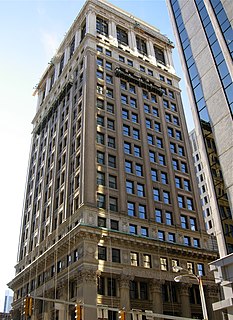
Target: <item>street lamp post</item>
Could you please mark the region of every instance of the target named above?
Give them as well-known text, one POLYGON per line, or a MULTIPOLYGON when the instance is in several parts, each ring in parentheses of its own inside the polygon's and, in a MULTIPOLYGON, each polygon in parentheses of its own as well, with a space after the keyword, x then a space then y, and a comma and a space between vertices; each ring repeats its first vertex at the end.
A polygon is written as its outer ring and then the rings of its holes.
POLYGON ((176 276, 174 279, 176 282, 180 282, 180 280, 184 277, 189 277, 194 278, 197 280, 199 287, 200 296, 201 300, 201 303, 203 315, 203 320, 208 320, 208 316, 207 311, 205 298, 203 286, 201 276, 198 276, 187 270, 183 268, 178 266, 174 266, 173 269, 176 272, 182 271, 186 271, 187 273, 188 274, 184 274, 176 276))

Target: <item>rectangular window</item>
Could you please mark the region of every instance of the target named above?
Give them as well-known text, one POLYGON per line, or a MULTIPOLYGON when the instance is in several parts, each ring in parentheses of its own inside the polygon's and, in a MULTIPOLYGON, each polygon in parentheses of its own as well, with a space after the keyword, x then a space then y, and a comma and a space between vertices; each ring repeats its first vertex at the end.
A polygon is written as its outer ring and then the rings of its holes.
POLYGON ((126 142, 124 142, 124 152, 127 154, 131 154, 131 144, 126 142))
POLYGON ((104 126, 104 117, 99 115, 97 115, 97 124, 101 126, 104 126))
POLYGON ((98 17, 96 17, 96 30, 97 32, 106 36, 108 36, 108 25, 107 21, 102 18, 98 17))
POLYGON ((163 50, 162 50, 159 48, 155 46, 154 47, 154 51, 156 60, 160 63, 164 65, 165 65, 165 58, 163 50))
POLYGON ((133 173, 132 164, 132 162, 130 161, 125 160, 125 171, 128 173, 133 173))
POLYGON ((110 223, 110 228, 113 230, 119 230, 119 222, 116 220, 111 220, 110 223))
POLYGON ((102 172, 97 172, 97 185, 103 185, 104 187, 105 183, 105 174, 102 172))
POLYGON ((109 187, 115 189, 117 189, 117 178, 115 176, 111 175, 109 175, 109 187))
POLYGON ((107 70, 112 70, 112 63, 107 61, 106 60, 105 67, 107 70))
POLYGON ((190 218, 190 228, 192 231, 196 231, 197 230, 196 223, 196 219, 191 217, 190 218))
POLYGON ((157 108, 153 107, 152 110, 152 114, 157 117, 159 117, 159 113, 157 108))
POLYGON ((147 55, 147 52, 146 41, 141 38, 136 36, 136 42, 137 48, 140 53, 144 55, 147 55))
POLYGON ((190 181, 186 179, 183 180, 184 188, 186 191, 191 191, 190 181))
POLYGON ((193 240, 193 246, 199 248, 200 246, 200 240, 195 238, 193 240))
POLYGON ((148 144, 153 145, 154 144, 153 137, 151 134, 148 134, 147 137, 148 144))
POLYGON ((100 217, 98 217, 98 225, 99 227, 103 227, 106 228, 106 218, 100 217))
POLYGON ((116 168, 116 157, 112 155, 109 155, 108 158, 108 165, 113 168, 116 168))
POLYGON ((105 163, 105 158, 104 153, 97 151, 97 163, 102 164, 104 165, 105 163))
POLYGON ((162 271, 167 271, 168 269, 168 267, 167 258, 160 258, 160 267, 162 271))
POLYGON ((115 125, 114 120, 111 119, 107 119, 107 128, 111 130, 115 130, 115 125))
POLYGON ((137 183, 137 195, 141 197, 145 197, 145 194, 144 185, 137 183))
POLYGON ((120 249, 112 248, 112 262, 120 263, 121 262, 120 255, 120 249))
POLYGON ((138 164, 135 164, 135 172, 137 176, 143 176, 143 172, 142 165, 138 164))
POLYGON ((108 147, 115 148, 116 146, 115 142, 115 138, 110 136, 108 136, 108 147))
POLYGON ((178 153, 180 156, 184 156, 185 155, 184 148, 183 146, 178 146, 178 153))
POLYGON ((156 170, 155 169, 151 169, 151 175, 152 181, 158 181, 158 175, 156 170))
POLYGON ((131 266, 138 266, 139 264, 139 260, 138 253, 132 252, 131 251, 130 256, 131 266))
POLYGON ((159 209, 155 209, 155 221, 158 223, 162 223, 162 211, 159 209))
POLYGON ((138 208, 138 215, 140 219, 146 219, 146 206, 144 205, 139 205, 138 208))
POLYGON ((129 227, 129 233, 135 235, 137 235, 137 226, 132 224, 130 224, 129 227))
POLYGON ((106 49, 105 52, 106 56, 112 57, 110 56, 112 56, 112 52, 110 50, 106 49))
POLYGON ((144 105, 144 112, 146 113, 150 113, 150 109, 149 105, 145 104, 144 105))
POLYGON ((158 238, 160 241, 164 241, 165 239, 165 235, 164 231, 158 230, 158 238))
POLYGON ((178 204, 180 208, 184 208, 184 197, 183 196, 179 196, 179 194, 177 198, 178 200, 178 204))
POLYGON ((172 213, 167 211, 165 214, 166 218, 166 224, 169 225, 173 225, 172 213))
POLYGON ((116 296, 116 279, 112 278, 107 278, 107 288, 108 296, 116 296))
POLYGON ((170 193, 166 191, 163 191, 163 199, 164 203, 169 204, 170 204, 170 193))
POLYGON ((113 197, 109 197, 109 209, 112 211, 116 212, 118 211, 117 198, 113 197))
POLYGON ((133 108, 137 108, 137 103, 136 99, 132 98, 130 98, 130 106, 133 108))
POLYGON ((121 103, 124 104, 128 104, 128 97, 125 95, 121 94, 121 103))
POLYGON ((172 159, 173 169, 175 170, 179 170, 178 161, 174 159, 172 159))
POLYGON ((164 165, 165 166, 166 165, 165 160, 165 156, 160 154, 159 154, 158 158, 159 162, 160 165, 164 165))
POLYGON ((176 153, 176 145, 174 143, 170 143, 170 149, 171 153, 176 153))
POLYGON ((122 118, 125 119, 129 119, 129 111, 124 109, 122 109, 122 118))
POLYGON ((197 263, 197 271, 199 276, 204 276, 205 275, 204 268, 204 264, 200 263, 197 263))
POLYGON ((143 267, 147 268, 151 268, 151 256, 148 254, 143 254, 143 267))
POLYGON ((98 258, 99 260, 103 260, 106 261, 107 259, 107 248, 102 246, 98 246, 98 258))
POLYGON ((113 77, 110 75, 106 74, 106 83, 113 84, 113 77))
POLYGON ((132 113, 131 118, 132 122, 134 123, 138 123, 138 115, 134 113, 132 113))
POLYGON ((170 233, 169 231, 168 236, 168 240, 169 242, 173 242, 174 244, 175 240, 175 234, 174 233, 170 233))
POLYGON ((161 182, 164 184, 168 184, 168 182, 167 173, 163 172, 161 172, 161 182))
POLYGON ((140 138, 139 130, 134 128, 133 129, 133 138, 137 140, 141 139, 140 138))
POLYGON ((98 279, 97 290, 98 294, 103 295, 105 294, 105 283, 104 279, 105 281, 104 277, 101 277, 101 276, 96 279, 98 279))
POLYGON ((149 151, 149 155, 150 161, 155 163, 156 161, 156 157, 155 152, 151 151, 149 151))
POLYGON ((160 198, 159 189, 154 188, 153 191, 153 195, 154 201, 160 201, 160 198))
POLYGON ((139 157, 141 157, 141 147, 140 147, 136 145, 134 145, 134 156, 139 157))
POLYGON ((194 210, 193 201, 192 199, 188 198, 187 199, 187 209, 190 210, 194 210))
POLYGON ((105 195, 98 193, 97 196, 97 207, 99 208, 103 208, 104 210, 106 206, 105 199, 105 195))
POLYGON ((146 227, 141 227, 141 236, 148 237, 148 228, 146 227))
POLYGON ((139 296, 138 291, 138 283, 135 281, 130 281, 130 299, 138 299, 139 296))
POLYGON ((129 202, 127 203, 127 207, 128 215, 131 216, 135 216, 136 215, 135 210, 135 204, 131 202, 129 202))
POLYGON ((181 221, 181 226, 183 229, 187 229, 187 217, 186 216, 182 216, 180 217, 181 221))
POLYGON ((123 125, 123 135, 126 136, 130 136, 130 127, 126 125, 123 125))
POLYGON ((126 180, 126 192, 130 194, 133 194, 134 192, 134 185, 133 181, 126 180))
POLYGON ((190 238, 191 237, 186 236, 185 235, 183 239, 184 241, 184 245, 189 246, 191 245, 190 238))
POLYGON ((109 103, 107 103, 107 112, 114 114, 114 105, 113 105, 109 103))
POLYGON ((128 45, 128 35, 127 31, 119 27, 115 28, 117 29, 117 38, 118 42, 124 45, 128 45))
POLYGON ((130 93, 136 93, 136 89, 134 85, 130 84, 129 85, 129 89, 130 93))
POLYGON ((177 188, 181 188, 181 178, 179 177, 175 177, 175 183, 177 188))

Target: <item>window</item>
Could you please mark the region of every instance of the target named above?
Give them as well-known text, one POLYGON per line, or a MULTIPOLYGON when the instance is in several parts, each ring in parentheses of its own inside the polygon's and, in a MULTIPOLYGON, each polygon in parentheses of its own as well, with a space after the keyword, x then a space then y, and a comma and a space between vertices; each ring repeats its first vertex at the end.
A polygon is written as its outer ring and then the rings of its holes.
POLYGON ((150 134, 148 134, 147 137, 148 144, 153 145, 154 144, 153 140, 153 136, 150 134))
POLYGON ((130 106, 134 108, 137 108, 137 103, 136 99, 132 98, 130 98, 130 106))
POLYGON ((98 258, 99 260, 103 260, 106 261, 107 259, 107 248, 102 246, 98 246, 98 258))
POLYGON ((130 127, 126 125, 123 125, 123 135, 128 136, 130 136, 130 127))
POLYGON ((97 117, 97 124, 101 126, 104 126, 104 117, 99 115, 97 117))
POLYGON ((135 281, 130 281, 130 299, 138 299, 139 296, 138 291, 138 283, 135 281))
POLYGON ((165 214, 166 216, 166 224, 169 225, 173 225, 172 213, 167 211, 165 214))
POLYGON ((161 172, 161 182, 164 184, 168 184, 168 182, 167 173, 163 172, 161 172))
POLYGON ((112 57, 110 56, 112 56, 112 52, 110 50, 106 49, 105 52, 106 56, 112 57))
POLYGON ((124 81, 122 79, 120 83, 121 89, 126 90, 127 90, 127 83, 124 81))
POLYGON ((140 66, 140 70, 141 72, 145 72, 145 67, 141 65, 140 66))
POLYGON ((137 140, 141 139, 140 138, 139 130, 134 128, 133 129, 133 138, 137 140))
POLYGON ((115 125, 114 120, 111 119, 107 119, 107 128, 111 130, 115 130, 115 125))
POLYGON ((125 58, 124 57, 119 55, 119 61, 125 63, 125 58))
POLYGON ((154 125, 154 130, 157 132, 161 132, 161 127, 160 123, 155 122, 154 125))
POLYGON ((112 248, 112 262, 115 262, 120 263, 121 262, 120 255, 120 249, 118 249, 112 248))
POLYGON ((113 168, 116 168, 116 157, 112 155, 109 155, 108 158, 108 165, 113 168))
POLYGON ((160 267, 162 271, 167 271, 168 269, 168 267, 167 258, 160 258, 160 267))
POLYGON ((153 71, 149 69, 148 70, 148 75, 153 76, 153 71))
POLYGON ((112 113, 114 113, 114 106, 112 104, 108 103, 107 104, 107 112, 112 113))
POLYGON ((147 54, 147 52, 146 41, 141 38, 137 37, 136 38, 136 42, 138 51, 142 54, 148 55, 147 54))
POLYGON ((99 227, 103 227, 106 228, 106 218, 100 217, 98 217, 98 225, 99 227))
POLYGON ((104 187, 105 183, 105 174, 102 172, 97 172, 97 185, 103 185, 104 187))
POLYGON ((122 109, 122 118, 125 119, 129 119, 129 111, 124 109, 122 109))
POLYGON ((185 229, 187 229, 187 217, 186 216, 182 216, 180 217, 181 221, 181 227, 185 229))
POLYGON ((185 199, 187 200, 187 206, 188 210, 194 210, 193 201, 193 200, 189 198, 185 199))
POLYGON ((152 103, 156 103, 157 101, 157 99, 155 95, 151 94, 151 101, 152 103))
POLYGON ((97 93, 99 94, 103 94, 103 86, 99 85, 97 85, 97 93))
POLYGON ((109 197, 109 209, 112 211, 117 212, 118 208, 117 202, 117 198, 113 197, 109 197))
POLYGON ((179 125, 179 119, 177 117, 173 116, 173 122, 175 125, 179 125))
POLYGON ((163 75, 159 75, 160 80, 164 82, 165 81, 165 77, 163 75))
POLYGON ((155 209, 155 221, 158 223, 162 223, 162 211, 159 209, 155 209))
MULTIPOLYGON (((168 129, 168 135, 169 137, 173 137, 174 135, 173 129, 169 127, 168 127, 167 131, 168 129)), ((171 146, 170 149, 171 151, 171 146)), ((173 149, 175 150, 175 148, 173 149)), ((171 144, 170 143, 170 145, 171 145, 171 144)), ((174 152, 175 152, 176 151, 174 151, 174 152)))
POLYGON ((165 118, 167 122, 171 122, 171 115, 166 113, 165 116, 165 118))
POLYGON ((130 93, 136 93, 136 89, 134 85, 130 84, 129 85, 129 89, 130 93))
POLYGON ((176 140, 182 140, 182 137, 181 132, 176 130, 176 140))
POLYGON ((113 77, 112 76, 107 74, 106 77, 106 82, 110 84, 114 83, 113 82, 113 77))
POLYGON ((199 276, 204 276, 205 275, 204 268, 204 264, 200 263, 197 263, 197 271, 199 276))
POLYGON ((141 157, 141 147, 140 147, 136 145, 134 145, 134 156, 139 157, 141 157))
POLYGON ((174 233, 170 233, 169 231, 168 236, 168 241, 171 242, 175 242, 175 234, 174 233))
POLYGON ((157 117, 159 117, 159 113, 157 108, 153 107, 152 110, 152 114, 157 117))
POLYGON ((138 176, 143 176, 143 174, 142 165, 138 164, 135 164, 135 169, 137 177, 138 176))
POLYGON ((175 177, 175 183, 177 188, 181 188, 181 178, 177 177, 175 177))
POLYGON ((163 200, 165 204, 170 204, 170 193, 166 191, 163 191, 163 200))
POLYGON ((113 230, 119 230, 119 222, 115 220, 111 220, 110 223, 110 228, 113 230))
POLYGON ((104 283, 105 284, 104 280, 105 280, 104 278, 100 276, 99 278, 98 276, 98 280, 97 289, 98 294, 103 295, 105 294, 105 287, 104 283))
POLYGON ((150 110, 149 105, 145 104, 144 105, 144 112, 146 113, 150 113, 150 110))
POLYGON ((131 251, 130 256, 131 266, 138 266, 139 264, 139 260, 138 253, 132 252, 131 251))
POLYGON ((196 219, 191 217, 190 217, 189 221, 190 219, 190 229, 194 231, 198 230, 197 229, 196 224, 196 219))
POLYGON ((156 157, 155 152, 151 151, 149 151, 149 157, 151 162, 156 162, 156 157))
POLYGON ((127 63, 128 65, 133 67, 133 61, 129 59, 127 59, 127 63))
POLYGON ((106 96, 109 98, 113 98, 113 90, 108 88, 106 90, 106 96))
POLYGON ((131 118, 132 122, 137 123, 138 123, 138 115, 134 113, 132 113, 131 118))
POLYGON ((105 199, 105 195, 98 193, 97 196, 97 207, 99 208, 103 208, 104 210, 106 206, 105 199))
POLYGON ((126 180, 126 192, 130 194, 133 194, 134 192, 134 183, 132 181, 126 180))
POLYGON ((97 46, 96 48, 98 52, 103 53, 103 47, 102 47, 98 45, 97 46))
POLYGON ((132 224, 130 224, 129 227, 129 233, 132 234, 136 235, 137 233, 137 226, 132 224))
POLYGON ((141 282, 139 283, 140 287, 140 299, 144 300, 148 300, 148 286, 146 282, 141 282))
POLYGON ((149 95, 147 91, 143 90, 143 98, 148 100, 149 99, 149 95))
POLYGON ((103 65, 103 59, 102 59, 98 57, 97 60, 97 65, 102 67, 103 65))
POLYGON ((138 208, 138 215, 140 219, 146 219, 146 206, 144 205, 139 205, 138 208))
POLYGON ((172 80, 168 79, 167 80, 167 84, 172 85, 172 80))
POLYGON ((175 267, 179 266, 179 261, 175 259, 172 259, 172 271, 175 272, 179 272, 177 271, 175 270, 177 269, 174 270, 175 267))
POLYGON ((115 148, 116 147, 115 142, 115 138, 110 136, 108 136, 108 147, 115 148))
POLYGON ((132 162, 130 161, 125 160, 125 171, 128 173, 132 173, 133 171, 132 166, 132 162))
POLYGON ((59 76, 61 74, 64 66, 64 52, 63 54, 60 61, 59 70, 59 76))
POLYGON ((173 91, 169 90, 168 92, 169 98, 175 99, 173 98, 175 98, 174 93, 173 91))
POLYGON ((193 246, 199 248, 200 246, 200 240, 195 238, 193 240, 193 246))
POLYGON ((165 64, 165 60, 164 53, 161 49, 155 46, 154 47, 154 51, 156 60, 160 63, 163 64, 165 64))
POLYGON ((121 103, 123 104, 127 104, 128 102, 128 97, 125 95, 121 94, 121 103))
POLYGON ((184 156, 185 155, 184 148, 183 146, 178 146, 178 153, 180 156, 184 156))
POLYGON ((176 104, 172 103, 170 104, 171 106, 171 110, 175 112, 177 111, 177 109, 176 104))
POLYGON ((117 38, 118 42, 124 45, 128 45, 128 36, 127 31, 124 30, 119 27, 117 27, 117 38))
POLYGON ((137 195, 141 197, 145 197, 145 194, 144 185, 137 183, 137 195))
POLYGON ((184 200, 183 196, 179 196, 179 194, 177 198, 178 200, 178 204, 180 208, 184 208, 184 200))
POLYGON ((98 70, 97 69, 96 75, 98 79, 103 79, 103 77, 104 73, 102 71, 98 70))
POLYGON ((186 267, 187 265, 187 270, 191 273, 195 272, 194 271, 194 267, 192 262, 187 262, 187 263, 186 267))
POLYGON ((101 164, 105 164, 105 158, 104 153, 97 151, 97 163, 101 164))
POLYGON ((158 230, 158 239, 162 241, 166 240, 165 239, 165 235, 164 231, 158 230))
POLYGON ((164 108, 169 108, 169 102, 167 100, 163 100, 163 104, 164 108))
POLYGON ((160 154, 159 154, 158 158, 159 162, 160 165, 164 165, 165 166, 166 165, 165 160, 165 156, 160 154))
POLYGON ((106 22, 107 21, 99 17, 96 17, 96 30, 97 32, 106 36, 108 36, 108 23, 106 22))
POLYGON ((143 254, 143 267, 147 268, 151 268, 151 256, 148 254, 143 254))
POLYGON ((185 179, 183 181, 184 185, 184 189, 187 191, 191 191, 190 181, 185 179))
POLYGON ((171 153, 176 153, 176 145, 174 143, 170 143, 170 149, 171 153))
POLYGON ((116 181, 117 178, 115 176, 111 175, 109 175, 109 187, 115 189, 117 189, 117 179, 116 181))
POLYGON ((191 245, 190 238, 191 237, 186 236, 185 235, 183 239, 184 241, 184 245, 190 246, 191 245))
POLYGON ((173 169, 175 170, 179 170, 178 161, 174 159, 172 159, 173 169))
POLYGON ((155 169, 151 169, 151 175, 152 181, 158 181, 158 175, 156 170, 155 169))
POLYGON ((141 227, 141 236, 148 237, 148 228, 146 227, 141 227))
POLYGON ((116 296, 116 279, 112 278, 107 278, 107 290, 108 296, 116 296))
POLYGON ((155 201, 160 201, 160 198, 159 189, 154 188, 153 191, 153 197, 155 201))
POLYGON ((131 144, 126 142, 124 142, 124 152, 127 154, 131 154, 131 144))
POLYGON ((128 202, 127 205, 128 211, 128 215, 131 216, 135 216, 135 204, 131 202, 128 202))

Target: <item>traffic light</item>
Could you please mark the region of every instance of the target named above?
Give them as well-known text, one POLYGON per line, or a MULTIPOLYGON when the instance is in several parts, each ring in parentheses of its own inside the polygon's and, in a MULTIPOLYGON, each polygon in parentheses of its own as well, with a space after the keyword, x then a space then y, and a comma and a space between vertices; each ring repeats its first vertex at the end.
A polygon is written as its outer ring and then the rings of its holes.
POLYGON ((23 312, 26 317, 29 315, 29 297, 25 297, 24 300, 24 305, 23 306, 24 312, 23 312))
POLYGON ((82 320, 82 306, 78 304, 76 304, 75 307, 75 314, 76 312, 75 318, 78 320, 82 320))
POLYGON ((124 310, 120 310, 119 313, 119 320, 126 320, 126 312, 124 310))
POLYGON ((29 299, 29 306, 28 315, 31 316, 32 316, 33 306, 33 298, 31 297, 27 298, 29 299))

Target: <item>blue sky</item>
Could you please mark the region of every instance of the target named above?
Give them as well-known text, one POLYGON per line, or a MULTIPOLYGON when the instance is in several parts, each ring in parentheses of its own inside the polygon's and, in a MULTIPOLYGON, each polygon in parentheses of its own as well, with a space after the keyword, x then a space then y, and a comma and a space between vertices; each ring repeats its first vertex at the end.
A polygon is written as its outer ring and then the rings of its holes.
MULTIPOLYGON (((28 0, 22 1, 0 0, 0 37, 1 41, 0 60, 0 95, 1 99, 0 112, 0 130, 1 148, 0 167, 2 168, 0 189, 1 213, 0 236, 0 252, 1 256, 0 271, 0 311, 3 311, 4 293, 7 288, 6 284, 14 277, 14 266, 17 260, 18 243, 24 194, 32 128, 31 121, 35 113, 36 105, 36 97, 32 96, 33 88, 38 82, 43 72, 78 13, 84 2, 83 0, 44 0, 40 1, 28 0)), ((169 18, 165 0, 110 0, 109 2, 160 29, 161 33, 165 34, 175 43, 169 18)), ((193 129, 193 123, 183 79, 181 85, 184 106, 189 130, 193 129)), ((174 61, 177 75, 183 78, 177 51, 174 49, 174 61)))

